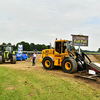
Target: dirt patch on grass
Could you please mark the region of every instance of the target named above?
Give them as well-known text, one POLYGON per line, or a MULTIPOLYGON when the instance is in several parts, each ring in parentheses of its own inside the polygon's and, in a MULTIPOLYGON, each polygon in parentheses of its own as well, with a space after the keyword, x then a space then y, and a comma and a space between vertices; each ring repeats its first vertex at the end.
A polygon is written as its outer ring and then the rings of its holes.
POLYGON ((100 55, 93 55, 94 57, 100 61, 100 55))
POLYGON ((6 90, 10 90, 17 89, 17 87, 13 86, 5 88, 6 90))
POLYGON ((35 91, 31 92, 28 94, 29 97, 34 96, 35 93, 33 92, 35 91))
POLYGON ((87 55, 90 59, 90 60, 94 62, 98 62, 100 60, 94 55, 87 55))

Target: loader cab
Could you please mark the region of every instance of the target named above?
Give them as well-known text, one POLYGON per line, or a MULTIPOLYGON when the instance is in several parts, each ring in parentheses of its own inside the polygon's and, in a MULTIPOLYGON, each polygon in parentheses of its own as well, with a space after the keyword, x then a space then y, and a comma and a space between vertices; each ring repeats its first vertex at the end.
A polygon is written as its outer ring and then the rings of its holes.
POLYGON ((61 41, 59 42, 55 42, 55 51, 59 53, 61 53, 61 41))
POLYGON ((70 52, 71 48, 70 42, 72 41, 62 40, 56 40, 55 43, 55 51, 60 54, 63 53, 65 53, 65 50, 69 50, 70 52))
POLYGON ((8 46, 10 45, 6 46, 2 46, 1 48, 2 52, 9 51, 10 54, 14 53, 13 52, 13 46, 8 46))

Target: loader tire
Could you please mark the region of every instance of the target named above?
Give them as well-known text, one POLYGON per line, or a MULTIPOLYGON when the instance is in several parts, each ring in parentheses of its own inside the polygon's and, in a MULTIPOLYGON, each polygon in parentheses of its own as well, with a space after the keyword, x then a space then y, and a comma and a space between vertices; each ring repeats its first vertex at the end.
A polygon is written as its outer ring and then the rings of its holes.
POLYGON ((3 60, 3 63, 5 63, 5 60, 3 60))
POLYGON ((68 58, 64 60, 62 66, 64 72, 68 73, 72 73, 77 71, 77 64, 75 60, 71 58, 71 59, 68 58))
POLYGON ((2 60, 2 56, 0 56, 0 63, 1 65, 3 61, 2 60))
POLYGON ((49 57, 45 57, 42 62, 44 68, 48 70, 50 70, 54 68, 54 64, 53 60, 49 57))
POLYGON ((16 56, 12 56, 11 61, 12 64, 15 64, 16 62, 16 56))

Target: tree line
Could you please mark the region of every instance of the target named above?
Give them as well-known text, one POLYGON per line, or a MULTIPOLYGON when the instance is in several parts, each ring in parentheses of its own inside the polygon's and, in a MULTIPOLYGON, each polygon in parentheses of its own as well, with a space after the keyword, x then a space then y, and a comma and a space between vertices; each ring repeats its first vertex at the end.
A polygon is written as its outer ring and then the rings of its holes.
MULTIPOLYGON (((28 44, 30 43, 23 41, 18 43, 14 46, 14 50, 17 51, 18 49, 18 45, 20 45, 18 44, 23 45, 23 51, 34 51, 32 50, 42 51, 44 49, 48 49, 48 46, 50 45, 40 44, 36 44, 32 43, 28 44)), ((13 45, 10 43, 4 43, 3 41, 2 45, 13 45)))
MULTIPOLYGON (((48 49, 49 47, 49 45, 41 44, 36 44, 32 43, 28 44, 30 43, 23 41, 18 43, 14 46, 14 50, 17 51, 18 50, 18 46, 19 44, 23 45, 23 51, 34 51, 32 50, 42 51, 44 49, 48 49)), ((99 47, 97 51, 83 50, 82 49, 79 51, 88 52, 100 52, 100 48, 99 47)), ((13 45, 11 43, 7 43, 3 42, 2 45, 13 45)), ((74 51, 78 51, 78 49, 75 49, 75 47, 73 45, 72 48, 74 51)))

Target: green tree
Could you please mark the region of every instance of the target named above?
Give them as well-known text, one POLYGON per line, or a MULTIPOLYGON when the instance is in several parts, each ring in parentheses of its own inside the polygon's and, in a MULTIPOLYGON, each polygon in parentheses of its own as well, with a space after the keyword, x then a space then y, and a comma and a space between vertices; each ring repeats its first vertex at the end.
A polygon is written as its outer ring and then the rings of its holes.
POLYGON ((30 46, 28 42, 24 42, 24 44, 22 41, 23 46, 23 50, 26 51, 30 51, 30 46))
POLYGON ((42 47, 42 51, 44 49, 48 49, 48 46, 47 46, 43 44, 42 47))
POLYGON ((75 47, 73 46, 71 46, 71 50, 72 48, 75 52, 75 47))
POLYGON ((23 45, 23 51, 31 51, 35 50, 42 51, 44 49, 48 49, 48 46, 47 46, 43 44, 41 45, 42 44, 37 44, 35 45, 34 43, 30 43, 30 44, 27 42, 24 41, 20 42, 16 44, 16 47, 17 49, 19 44, 23 45))
POLYGON ((6 45, 5 41, 4 43, 3 41, 2 45, 6 45))
POLYGON ((43 50, 42 49, 42 47, 38 44, 34 46, 37 47, 35 49, 39 51, 43 50))
POLYGON ((28 42, 26 42, 22 41, 22 42, 17 43, 16 47, 18 48, 19 43, 21 45, 23 45, 23 51, 30 51, 30 46, 28 42))
POLYGON ((9 45, 13 45, 10 43, 6 44, 9 45))
POLYGON ((32 51, 36 49, 35 46, 34 42, 33 44, 32 42, 30 45, 30 51, 32 51))
POLYGON ((99 47, 98 52, 100 52, 100 48, 99 47))
POLYGON ((43 44, 41 45, 42 44, 37 44, 36 46, 35 44, 35 49, 39 50, 37 51, 42 51, 44 49, 48 49, 48 46, 47 46, 43 44))

